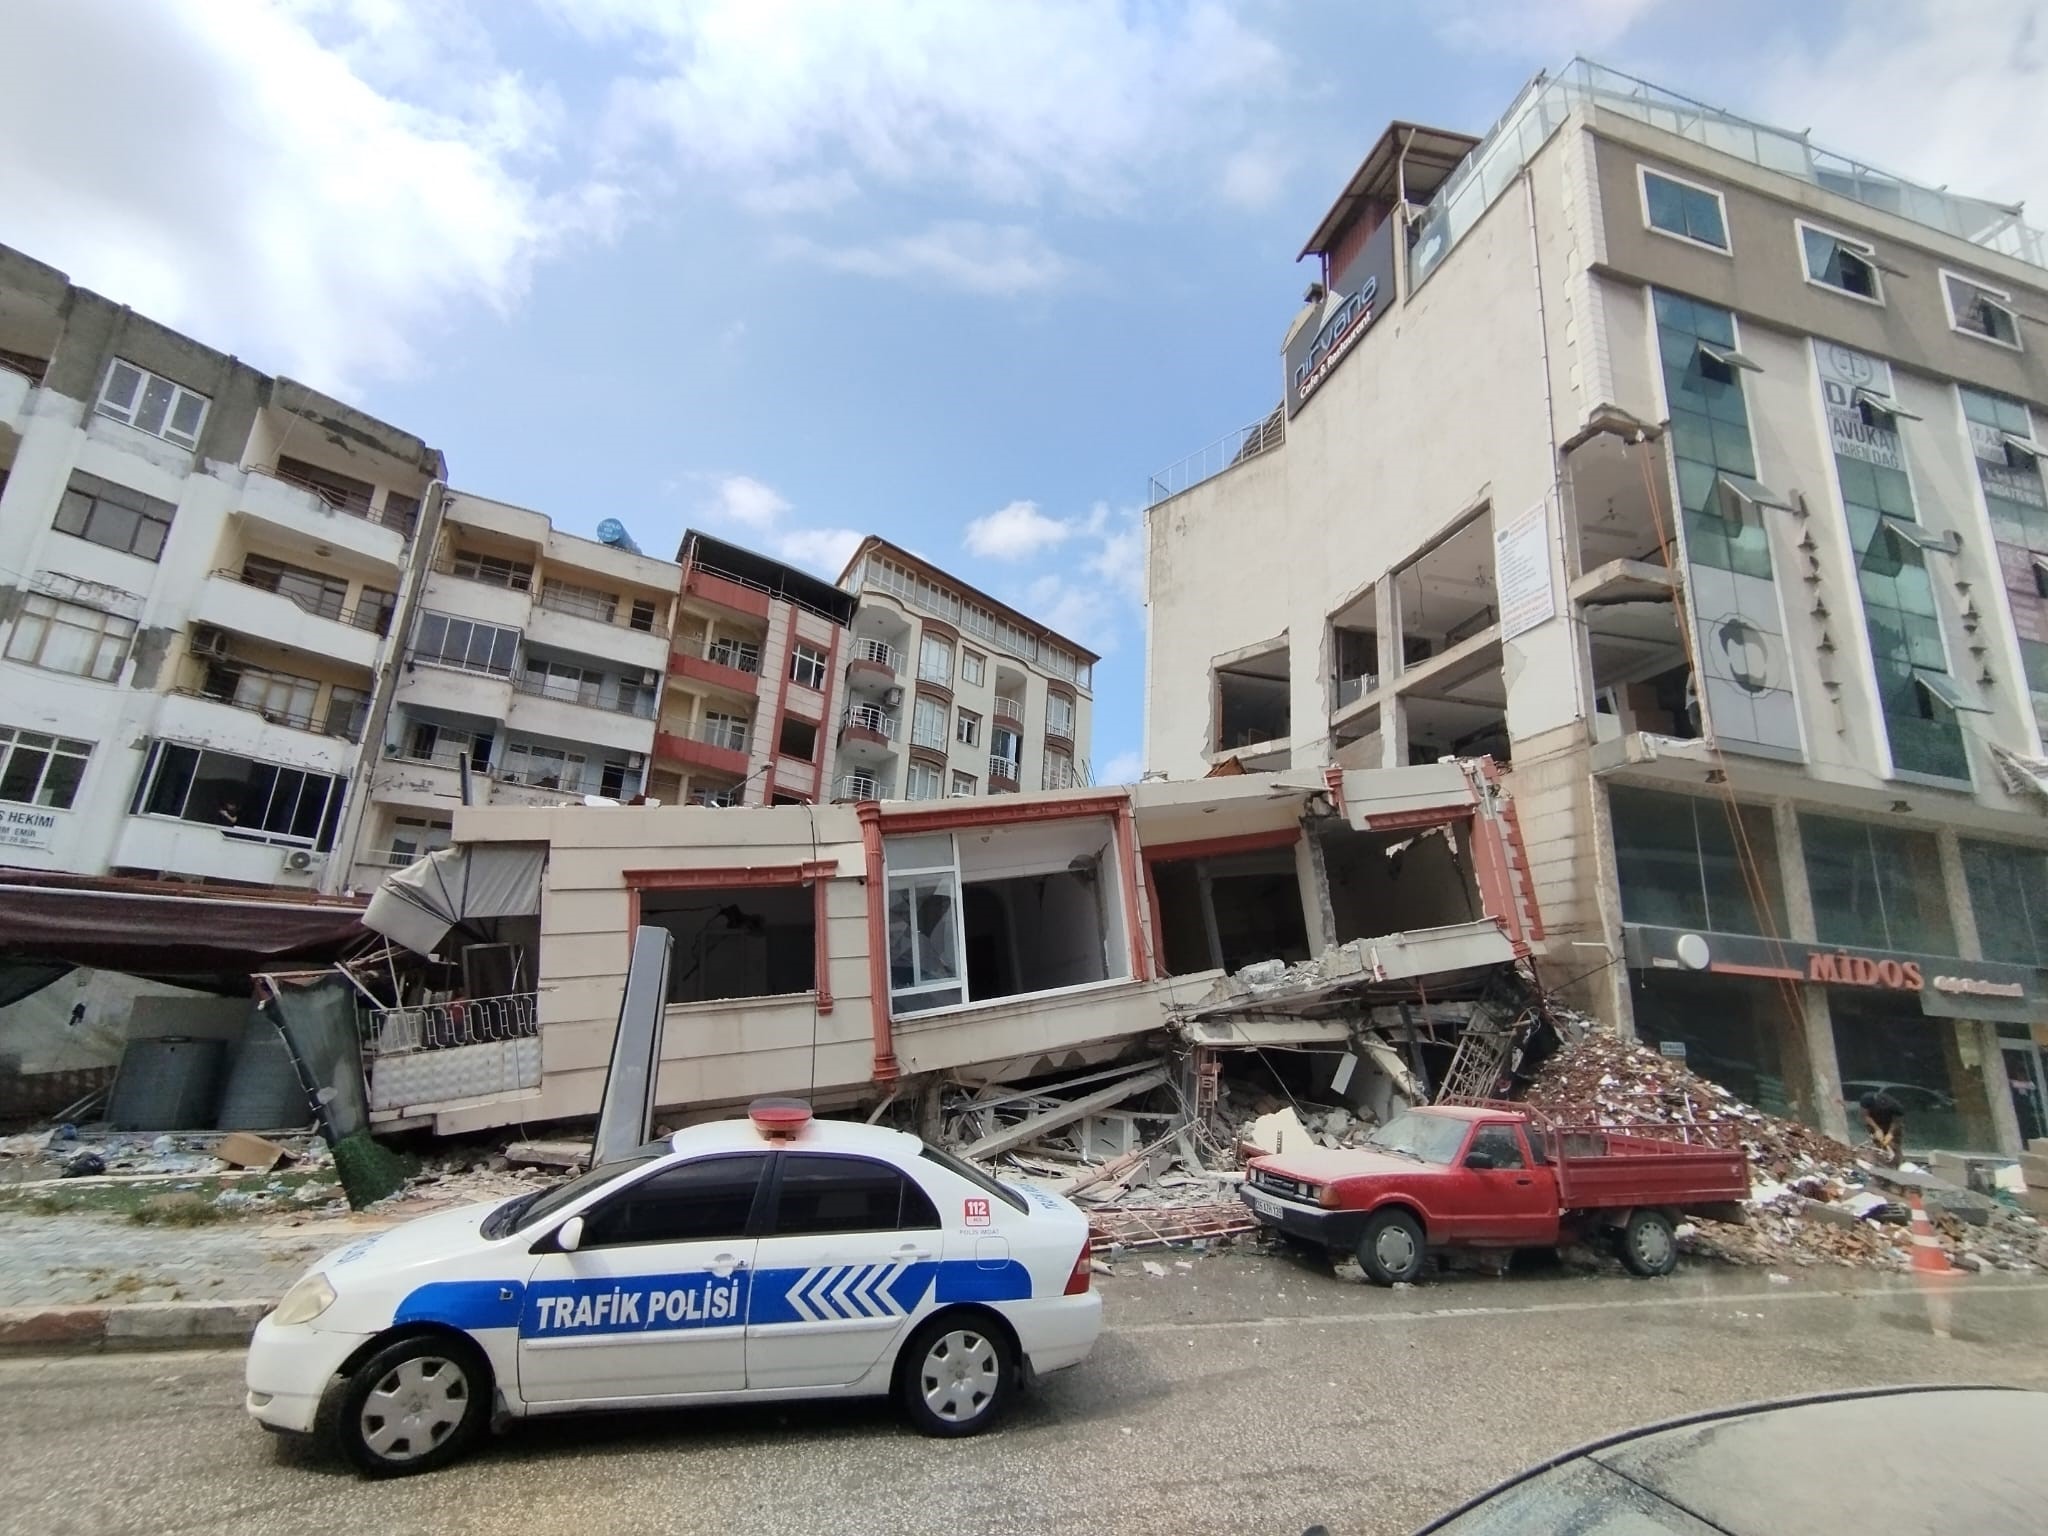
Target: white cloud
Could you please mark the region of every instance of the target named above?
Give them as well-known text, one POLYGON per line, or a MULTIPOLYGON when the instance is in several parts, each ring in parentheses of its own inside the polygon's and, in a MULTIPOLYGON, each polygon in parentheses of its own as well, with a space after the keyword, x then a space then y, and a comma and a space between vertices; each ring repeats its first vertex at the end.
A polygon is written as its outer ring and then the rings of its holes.
POLYGON ((777 535, 773 542, 774 554, 787 562, 808 568, 829 579, 836 581, 864 536, 855 530, 833 529, 796 529, 777 535))
POLYGON ((1094 776, 1097 784, 1110 786, 1136 783, 1143 773, 1143 757, 1138 751, 1124 751, 1111 756, 1094 776))
POLYGON ((2048 221, 2048 29, 2036 0, 1899 0, 1875 11, 1851 8, 1819 44, 1788 37, 1766 51, 1772 61, 1747 108, 1752 115, 1796 129, 1809 128, 1815 143, 1931 185, 2006 202, 2026 200, 2036 226, 2048 221))
POLYGON ((1216 159, 1189 151, 1234 143, 1259 106, 1256 97, 1284 84, 1280 51, 1218 0, 1173 7, 1108 5, 1096 0, 1041 0, 1031 5, 962 5, 951 0, 553 0, 557 15, 596 40, 629 45, 645 68, 614 87, 609 133, 615 145, 658 141, 685 165, 751 184, 843 163, 866 184, 957 187, 994 202, 1028 205, 1057 192, 1095 205, 1121 206, 1150 182, 1216 159))
POLYGON ((534 174, 561 119, 554 96, 495 66, 481 37, 444 3, 413 12, 388 0, 317 0, 229 5, 203 0, 134 5, 121 0, 73 0, 14 13, 0 57, 0 95, 24 130, 0 160, 0 204, 9 210, 8 240, 86 284, 216 346, 337 392, 417 367, 422 344, 471 304, 506 311, 524 297, 533 263, 566 243, 607 233, 619 214, 619 194, 603 186, 547 193, 534 174))
POLYGON ((1287 155, 1275 145, 1266 144, 1234 150, 1224 159, 1218 182, 1218 190, 1227 203, 1250 212, 1261 212, 1271 207, 1283 192, 1291 166, 1287 155))
POLYGON ((1098 516, 1091 530, 1101 542, 1085 562, 1085 568, 1105 582, 1128 602, 1141 605, 1147 601, 1146 585, 1147 531, 1141 515, 1132 509, 1126 509, 1110 518, 1106 504, 1097 503, 1098 516))
POLYGON ((754 212, 770 215, 821 212, 838 206, 857 196, 859 187, 853 176, 843 168, 828 172, 786 177, 742 190, 739 195, 741 203, 754 212))
POLYGON ((775 255, 811 262, 834 270, 875 277, 904 280, 933 280, 968 292, 1007 296, 1054 286, 1068 274, 1068 263, 1034 231, 1022 225, 955 220, 937 222, 918 232, 866 244, 832 246, 799 237, 785 237, 773 245, 775 255))
POLYGON ((1471 0, 1437 0, 1428 10, 1429 24, 1450 47, 1533 54, 1547 66, 1563 65, 1572 55, 1598 51, 1617 42, 1664 0, 1471 0))
POLYGON ((1113 653, 1119 645, 1118 606, 1103 588, 1073 582, 1056 575, 1045 575, 1034 580, 1027 589, 1024 602, 1018 605, 1024 613, 1055 631, 1104 656, 1113 653))
MULTIPOLYGON (((771 485, 744 473, 694 474, 685 479, 710 483, 710 493, 698 502, 697 514, 704 523, 780 560, 808 569, 835 581, 864 535, 850 529, 785 526, 794 504, 771 485)), ((672 489, 681 482, 669 481, 664 488, 672 489)))
POLYGON ((994 512, 973 520, 967 525, 963 541, 970 553, 988 558, 1016 561, 1030 559, 1066 541, 1075 531, 1069 523, 1045 516, 1034 501, 1015 500, 994 512))
POLYGON ((713 497, 702 508, 703 515, 709 520, 765 531, 773 527, 791 508, 791 503, 764 482, 744 474, 730 474, 715 478, 713 497))

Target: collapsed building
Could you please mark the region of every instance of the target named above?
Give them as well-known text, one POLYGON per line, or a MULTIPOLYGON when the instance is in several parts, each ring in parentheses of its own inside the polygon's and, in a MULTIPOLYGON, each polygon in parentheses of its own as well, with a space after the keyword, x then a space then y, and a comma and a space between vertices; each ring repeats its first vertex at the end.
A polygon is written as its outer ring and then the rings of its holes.
POLYGON ((1421 1093, 1453 1071, 1461 1038, 1486 1039, 1461 1066, 1476 1082, 1500 1071, 1525 1010, 1526 960, 1543 933, 1514 810, 1488 760, 1377 770, 1285 771, 940 803, 898 802, 707 809, 687 807, 470 808, 456 813, 453 843, 393 878, 369 904, 366 924, 434 965, 390 977, 399 994, 363 1030, 373 1126, 448 1134, 595 1116, 611 1065, 633 934, 644 924, 665 929, 674 941, 654 1099, 672 1118, 711 1118, 762 1093, 799 1092, 838 1112, 923 1102, 935 1118, 943 1084, 1026 1082, 1170 1051, 1191 1108, 1214 1094, 1221 1056, 1232 1051, 1299 1052, 1316 1088, 1359 1103, 1421 1093))

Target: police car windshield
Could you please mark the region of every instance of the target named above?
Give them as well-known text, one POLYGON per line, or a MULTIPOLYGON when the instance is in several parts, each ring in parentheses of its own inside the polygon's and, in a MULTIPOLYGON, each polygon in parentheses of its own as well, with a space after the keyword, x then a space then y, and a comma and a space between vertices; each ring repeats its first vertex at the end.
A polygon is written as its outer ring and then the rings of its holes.
POLYGON ((526 1229, 542 1221, 580 1197, 626 1174, 645 1167, 671 1150, 665 1142, 641 1149, 632 1156, 597 1166, 563 1183, 533 1195, 521 1196, 501 1207, 486 1222, 486 1236, 493 1236, 526 1229))

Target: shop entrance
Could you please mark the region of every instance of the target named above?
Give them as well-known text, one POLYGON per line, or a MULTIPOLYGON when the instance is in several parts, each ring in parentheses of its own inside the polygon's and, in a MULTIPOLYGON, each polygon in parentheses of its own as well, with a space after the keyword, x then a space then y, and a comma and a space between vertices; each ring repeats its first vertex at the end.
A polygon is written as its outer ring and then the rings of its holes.
POLYGON ((1642 968, 1631 972, 1637 1035, 1651 1049, 1683 1049, 1685 1066, 1763 1111, 1785 1118, 1797 1114, 1782 1042, 1788 1028, 1795 1030, 1783 987, 1759 980, 1642 968))
POLYGON ((1859 1099, 1867 1091, 1883 1091, 1905 1109, 1904 1147, 1911 1153, 1941 1150, 1994 1152, 1998 1150, 1975 1039, 1966 1039, 1952 1020, 1927 1016, 1916 997, 1836 988, 1829 992, 1829 1005, 1846 1110, 1854 1140, 1861 1134, 1859 1099))
POLYGON ((2022 1141, 2027 1142, 2048 1137, 2048 1076, 2044 1076, 2040 1050, 2031 1040, 2019 1041, 2004 1039, 2001 1043, 2011 1095, 2022 1141))

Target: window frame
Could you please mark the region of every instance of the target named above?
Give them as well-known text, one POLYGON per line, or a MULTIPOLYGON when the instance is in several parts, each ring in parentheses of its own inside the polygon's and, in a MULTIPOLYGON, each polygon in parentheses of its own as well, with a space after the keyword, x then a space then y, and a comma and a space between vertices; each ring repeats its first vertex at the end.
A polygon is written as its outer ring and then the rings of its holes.
POLYGON ((1645 229, 1660 236, 1675 240, 1697 249, 1710 251, 1732 259, 1732 236, 1730 232, 1725 194, 1720 190, 1639 161, 1637 165, 1640 206, 1645 229), (1687 190, 1712 198, 1719 214, 1724 244, 1716 245, 1681 231, 1668 230, 1652 221, 1648 181, 1653 176, 1687 190))
POLYGON ((815 692, 823 692, 829 673, 829 657, 828 652, 808 642, 796 641, 791 645, 789 678, 792 683, 815 692))
POLYGON ((961 770, 955 769, 950 771, 948 798, 971 798, 978 794, 978 781, 975 775, 961 770))
MULTIPOLYGON (((160 738, 151 741, 130 807, 130 814, 209 828, 235 840, 260 843, 271 846, 331 852, 341 804, 348 784, 345 776, 292 767, 241 754, 160 738), (203 776, 201 770, 207 757, 230 760, 271 772, 261 822, 211 820, 189 814, 192 792, 203 776), (192 773, 185 781, 175 810, 149 808, 161 780, 168 754, 173 751, 193 753, 192 773), (312 780, 326 783, 314 832, 308 836, 288 829, 300 819, 297 811, 312 780), (284 774, 298 774, 300 783, 292 796, 286 830, 267 825, 279 803, 279 784, 284 774)), ((254 776, 251 772, 242 779, 245 795, 254 776)))
POLYGON ((955 713, 954 740, 959 744, 974 748, 979 748, 982 717, 979 712, 959 708, 955 713))
POLYGON ((1070 696, 1056 690, 1049 690, 1047 696, 1045 732, 1073 740, 1078 712, 1076 701, 1070 696), (1055 713, 1064 710, 1064 723, 1055 719, 1055 713))
POLYGON ((73 470, 66 482, 51 524, 54 531, 130 557, 160 564, 177 511, 175 504, 82 470, 73 470), (94 536, 91 529, 103 507, 133 515, 135 525, 127 545, 94 536), (81 498, 88 507, 77 529, 64 527, 63 521, 74 497, 81 498), (142 553, 134 544, 146 525, 159 529, 153 553, 142 553), (78 484, 81 480, 89 482, 94 489, 78 484))
POLYGON ((135 620, 46 592, 28 592, 8 631, 6 643, 0 654, 7 660, 59 675, 99 682, 118 683, 139 627, 135 620), (61 621, 78 630, 92 630, 91 663, 83 672, 46 664, 41 660, 54 628, 61 621), (42 623, 32 656, 18 653, 17 645, 31 617, 42 623), (111 666, 105 673, 100 670, 110 638, 119 640, 111 666), (66 610, 91 616, 98 621, 93 627, 66 617, 66 610), (39 603, 50 605, 50 613, 32 613, 32 606, 39 603), (124 633, 114 634, 115 626, 127 626, 124 633))
POLYGON ((985 685, 987 659, 984 654, 964 645, 960 648, 959 671, 962 684, 966 686, 980 687, 985 685), (970 664, 973 673, 970 677, 970 664))
POLYGON ((1949 327, 1953 333, 1996 346, 2008 351, 2024 353, 2025 349, 2020 317, 2009 291, 2001 290, 1959 271, 1943 267, 1937 270, 1949 327), (1997 336, 1961 325, 1955 303, 1954 284, 1961 284, 1995 303, 2012 320, 2013 338, 2010 342, 1997 336))
POLYGON ((519 651, 525 637, 521 630, 435 609, 422 607, 418 612, 406 651, 407 660, 479 676, 493 677, 509 682, 522 673, 519 651), (446 653, 445 642, 454 625, 467 625, 468 637, 460 659, 453 659, 446 653), (440 622, 443 640, 439 648, 430 652, 423 647, 424 630, 434 621, 440 622), (511 636, 510 654, 502 671, 489 661, 497 648, 497 637, 511 636), (474 640, 480 632, 488 634, 485 665, 474 663, 474 640))
POLYGON ((1833 293, 1882 308, 1886 305, 1883 280, 1884 268, 1879 264, 1874 244, 1802 218, 1794 218, 1794 232, 1806 283, 1833 293), (1806 241, 1807 234, 1817 235, 1833 241, 1861 261, 1869 269, 1874 292, 1868 296, 1827 281, 1813 270, 1806 241))
POLYGON ((906 800, 934 800, 945 798, 944 770, 925 762, 911 761, 906 763, 904 784, 906 800), (921 788, 927 786, 928 775, 928 792, 921 792, 921 788))
POLYGON ((94 413, 196 454, 212 404, 211 397, 117 355, 110 359, 94 401, 94 413), (153 429, 139 422, 152 380, 170 387, 171 394, 164 411, 161 429, 153 429), (116 369, 126 368, 138 375, 130 407, 109 402, 109 392, 116 369), (199 414, 189 434, 173 427, 181 397, 187 397, 199 403, 199 414))
POLYGON ((655 1165, 639 1177, 598 1197, 575 1213, 585 1218, 585 1238, 578 1251, 628 1249, 696 1243, 746 1240, 757 1235, 764 1217, 764 1203, 769 1187, 774 1155, 771 1151, 749 1149, 717 1152, 655 1165), (754 1191, 739 1231, 705 1236, 661 1236, 606 1242, 598 1224, 608 1209, 631 1201, 637 1192, 663 1177, 721 1162, 750 1161, 757 1162, 754 1191))
POLYGON ((924 632, 920 636, 917 676, 918 681, 932 683, 951 690, 954 672, 954 644, 942 636, 924 632))
POLYGON ((43 809, 68 811, 73 808, 91 761, 94 743, 14 726, 0 726, 0 786, 4 786, 17 756, 25 752, 40 755, 43 760, 25 799, 0 792, 0 803, 27 805, 43 809), (48 797, 52 770, 60 758, 78 763, 76 774, 65 788, 61 801, 48 797), (24 745, 24 736, 45 742, 46 746, 24 745))
POLYGON ((483 550, 458 547, 452 551, 449 562, 449 575, 510 591, 525 591, 530 598, 533 594, 534 564, 483 550))

